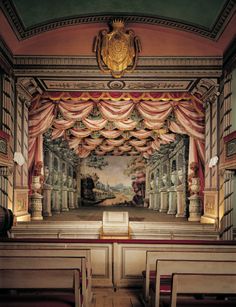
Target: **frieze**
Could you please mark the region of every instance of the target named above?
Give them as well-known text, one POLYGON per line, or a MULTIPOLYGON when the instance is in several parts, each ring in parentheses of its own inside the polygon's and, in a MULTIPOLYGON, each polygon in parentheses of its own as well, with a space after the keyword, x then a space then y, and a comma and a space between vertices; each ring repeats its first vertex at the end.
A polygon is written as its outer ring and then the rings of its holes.
POLYGON ((129 90, 142 91, 148 91, 152 90, 165 91, 187 91, 191 88, 195 81, 195 79, 189 80, 162 80, 158 81, 154 80, 146 81, 130 81, 128 80, 124 81, 114 80, 116 81, 99 80, 89 81, 81 80, 79 81, 63 79, 58 80, 50 79, 40 79, 39 77, 38 81, 46 91, 62 91, 66 90, 73 91, 98 90, 106 90, 104 91, 114 90, 131 91, 129 90))

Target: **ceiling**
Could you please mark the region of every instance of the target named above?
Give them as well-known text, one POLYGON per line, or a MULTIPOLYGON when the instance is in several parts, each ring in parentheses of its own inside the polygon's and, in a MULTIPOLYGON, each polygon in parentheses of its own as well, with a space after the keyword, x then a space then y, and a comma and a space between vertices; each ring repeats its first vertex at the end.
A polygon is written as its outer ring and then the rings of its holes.
POLYGON ((127 1, 121 0, 109 0, 111 1, 97 0, 82 1, 74 0, 40 0, 2 0, 4 11, 13 26, 15 31, 21 39, 55 28, 74 24, 85 23, 106 22, 115 17, 123 17, 126 21, 137 23, 158 24, 170 27, 178 28, 212 38, 217 37, 220 33, 232 11, 235 4, 235 0, 197 0, 193 1, 185 0, 155 0, 131 0, 127 1))
POLYGON ((46 23, 53 20, 69 18, 75 16, 107 14, 131 14, 145 16, 161 16, 169 19, 182 21, 188 23, 197 24, 204 27, 209 28, 214 24, 223 7, 229 1, 225 0, 196 0, 198 1, 180 0, 176 1, 170 0, 161 1, 145 0, 137 0, 121 1, 113 0, 109 1, 99 0, 80 1, 76 0, 49 0, 13 0, 13 3, 23 23, 26 28, 34 26, 41 23, 46 23))

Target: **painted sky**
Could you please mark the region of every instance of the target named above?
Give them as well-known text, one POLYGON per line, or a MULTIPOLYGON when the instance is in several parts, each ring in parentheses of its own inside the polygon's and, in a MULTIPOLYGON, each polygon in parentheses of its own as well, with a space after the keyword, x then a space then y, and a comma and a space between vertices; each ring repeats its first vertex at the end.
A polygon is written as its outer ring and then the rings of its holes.
POLYGON ((114 156, 107 156, 103 158, 108 162, 108 165, 101 170, 92 168, 86 166, 86 160, 85 158, 82 162, 81 169, 81 173, 86 174, 90 174, 96 172, 99 177, 99 181, 105 184, 109 184, 110 186, 114 186, 121 183, 126 186, 131 187, 131 176, 124 175, 124 171, 127 167, 127 165, 132 158, 133 157, 123 156, 118 156, 120 157, 114 156))

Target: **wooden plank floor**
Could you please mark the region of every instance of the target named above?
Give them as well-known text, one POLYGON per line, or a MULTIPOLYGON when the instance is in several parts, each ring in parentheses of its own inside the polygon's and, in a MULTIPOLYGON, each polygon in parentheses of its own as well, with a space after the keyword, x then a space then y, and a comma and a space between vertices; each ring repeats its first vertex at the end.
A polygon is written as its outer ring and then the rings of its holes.
POLYGON ((141 290, 124 289, 120 289, 115 292, 113 289, 100 288, 96 288, 94 289, 93 290, 93 299, 91 307, 139 307, 144 306, 141 301, 141 290))
MULTIPOLYGON (((115 212, 126 211, 129 213, 129 221, 146 222, 176 222, 189 223, 186 218, 176 218, 175 215, 169 215, 165 213, 159 213, 161 212, 151 210, 147 208, 137 207, 115 206, 92 206, 90 207, 82 207, 72 210, 48 217, 44 217, 44 220, 41 222, 48 221, 102 221, 103 213, 105 211, 111 211, 115 212)), ((39 221, 31 221, 31 223, 36 223, 39 221)), ((190 222, 196 224, 199 222, 190 222)))

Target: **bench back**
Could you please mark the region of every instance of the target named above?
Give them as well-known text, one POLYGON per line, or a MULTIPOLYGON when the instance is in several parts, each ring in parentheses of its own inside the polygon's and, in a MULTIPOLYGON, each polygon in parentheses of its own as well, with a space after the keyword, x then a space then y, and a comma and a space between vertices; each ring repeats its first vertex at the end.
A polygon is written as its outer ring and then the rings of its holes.
POLYGON ((0 281, 0 288, 18 289, 35 288, 55 288, 64 289, 62 288, 69 289, 73 288, 74 281, 72 277, 75 271, 79 272, 79 268, 81 265, 81 259, 77 258, 59 257, 32 257, 25 256, 27 257, 0 257, 0 271, 1 276, 0 281), (47 275, 47 278, 41 279, 44 276, 47 275), (54 274, 57 277, 54 280, 54 274))
POLYGON ((5 289, 73 289, 75 298, 75 307, 82 307, 80 284, 80 271, 78 268, 81 264, 81 259, 79 258, 40 256, 19 256, 15 257, 11 256, 0 257, 0 288, 5 289))
POLYGON ((205 274, 174 273, 172 279, 171 302, 171 307, 176 307, 177 299, 177 293, 192 294, 198 293, 203 294, 236 294, 236 274, 209 274, 203 273, 205 274))
MULTIPOLYGON (((90 300, 92 295, 91 290, 91 253, 90 249, 53 249, 39 249, 38 250, 36 246, 30 249, 28 248, 20 247, 17 249, 0 249, 0 269, 6 268, 10 271, 10 265, 15 265, 14 271, 20 266, 20 268, 26 271, 23 273, 28 275, 31 273, 27 273, 27 269, 35 270, 39 271, 40 267, 39 265, 43 266, 48 267, 48 269, 58 270, 61 272, 54 272, 55 276, 66 275, 70 274, 64 270, 67 269, 79 269, 81 273, 81 286, 83 298, 83 305, 86 306, 90 300), (7 263, 11 258, 14 262, 7 263), (64 265, 63 263, 64 259, 67 259, 64 265), (45 264, 43 259, 47 260, 45 264), (25 268, 22 262, 25 262, 25 268), (34 262, 36 263, 36 267, 34 267, 34 262), (5 267, 1 265, 3 263, 5 267), (6 266, 9 264, 9 267, 6 266)), ((40 280, 40 274, 46 274, 44 273, 37 272, 38 279, 40 280)), ((21 273, 15 271, 14 273, 16 276, 21 273)), ((7 273, 5 271, 5 278, 7 273)))
POLYGON ((160 283, 161 275, 171 275, 175 273, 189 273, 204 274, 202 273, 209 274, 236 274, 236 261, 228 261, 206 260, 158 260, 156 263, 156 275, 155 298, 155 307, 159 307, 160 299, 160 283))
POLYGON ((146 256, 146 276, 144 293, 145 299, 147 302, 149 298, 150 276, 150 271, 156 269, 156 261, 159 260, 171 259, 188 260, 210 260, 208 259, 217 260, 222 260, 229 261, 231 260, 236 261, 236 254, 233 250, 229 252, 223 252, 220 250, 219 252, 214 250, 214 254, 211 250, 203 251, 179 251, 172 250, 168 251, 147 251, 146 256))

